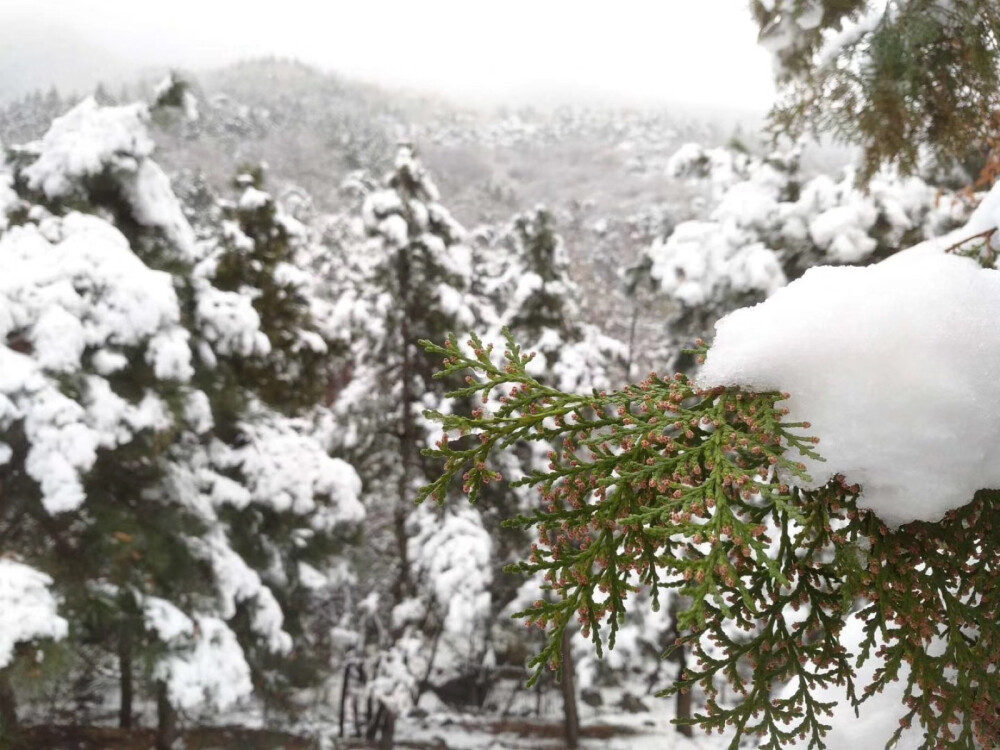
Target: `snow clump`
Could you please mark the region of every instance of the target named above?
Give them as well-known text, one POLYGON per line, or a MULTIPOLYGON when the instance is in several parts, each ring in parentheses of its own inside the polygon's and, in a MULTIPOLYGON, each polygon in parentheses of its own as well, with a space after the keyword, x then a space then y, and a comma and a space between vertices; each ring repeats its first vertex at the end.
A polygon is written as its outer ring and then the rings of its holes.
POLYGON ((700 386, 742 386, 759 392, 776 390, 790 393, 788 422, 810 421, 808 433, 820 438, 818 449, 825 462, 802 458, 815 487, 838 473, 863 487, 859 504, 872 510, 888 524, 938 520, 949 510, 967 504, 979 488, 1000 488, 1000 327, 1000 273, 954 255, 908 251, 869 267, 815 267, 761 304, 733 312, 717 323, 715 340, 699 378, 700 386))

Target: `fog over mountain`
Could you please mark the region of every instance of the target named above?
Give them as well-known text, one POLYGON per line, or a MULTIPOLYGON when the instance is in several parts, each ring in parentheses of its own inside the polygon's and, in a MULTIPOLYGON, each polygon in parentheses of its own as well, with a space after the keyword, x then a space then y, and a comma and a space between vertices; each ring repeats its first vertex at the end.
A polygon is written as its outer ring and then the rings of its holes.
POLYGON ((764 112, 773 95, 768 58, 755 44, 756 30, 741 0, 707 0, 655 4, 633 0, 616 4, 613 14, 606 3, 556 1, 539 4, 518 0, 502 4, 434 0, 417 4, 389 0, 321 5, 295 0, 276 5, 257 1, 199 3, 183 0, 160 7, 114 0, 87 0, 70 3, 53 0, 6 0, 0 10, 0 99, 55 85, 66 91, 84 89, 151 67, 176 67, 199 70, 267 54, 295 58, 328 71, 387 86, 437 92, 464 101, 493 104, 579 101, 637 105, 692 104, 706 107, 764 112), (711 34, 691 33, 711 28, 711 34))

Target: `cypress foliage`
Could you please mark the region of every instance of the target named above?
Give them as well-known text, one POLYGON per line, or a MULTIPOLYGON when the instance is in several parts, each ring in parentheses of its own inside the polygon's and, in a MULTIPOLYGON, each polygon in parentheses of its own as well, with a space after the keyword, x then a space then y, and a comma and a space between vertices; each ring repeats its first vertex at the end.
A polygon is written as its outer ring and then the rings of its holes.
POLYGON ((1000 68, 997 64, 1000 41, 1000 7, 991 0, 909 0, 888 3, 869 0, 751 0, 751 9, 761 29, 761 43, 773 52, 780 95, 770 115, 774 134, 797 136, 805 131, 829 133, 863 148, 864 168, 858 176, 867 180, 883 165, 895 165, 908 174, 919 169, 923 152, 944 166, 965 161, 971 153, 983 150, 984 126, 1000 107, 1000 68))
POLYGON ((800 735, 822 748, 830 705, 815 699, 814 692, 824 685, 843 685, 854 704, 895 679, 902 664, 910 667, 901 727, 918 720, 927 732, 928 746, 954 749, 996 745, 1000 738, 994 709, 1000 683, 991 665, 996 636, 995 572, 1000 556, 991 540, 998 521, 995 492, 984 492, 937 524, 917 522, 893 531, 855 504, 859 489, 838 478, 815 490, 803 490, 794 483, 806 477, 794 454, 814 456, 816 440, 804 436, 810 425, 784 423, 779 393, 754 394, 731 388, 697 389, 683 374, 667 380, 654 375, 621 391, 572 396, 542 384, 526 372, 533 355, 524 355, 509 335, 502 361, 494 362, 491 348, 473 335, 464 348, 451 338, 441 347, 425 341, 428 351, 444 357, 444 375, 465 374, 467 385, 452 395, 487 400, 495 392, 501 405, 492 413, 479 408, 470 416, 432 414, 450 435, 427 453, 446 462, 444 475, 424 488, 420 498, 440 501, 458 476, 473 503, 498 476, 489 466, 490 455, 523 440, 563 442, 548 466, 517 482, 539 489, 542 508, 509 520, 514 527, 538 528, 538 545, 512 571, 542 575, 554 598, 540 600, 516 615, 547 634, 546 644, 531 663, 536 681, 545 668, 560 668, 565 629, 577 620, 599 650, 614 647, 616 633, 641 589, 657 609, 665 592, 676 592, 678 645, 695 655, 679 682, 662 694, 700 688, 707 697, 706 709, 692 721, 707 730, 734 731, 732 750, 748 735, 763 735, 763 748, 778 750, 800 735), (838 638, 858 601, 865 634, 860 654, 849 654, 838 638), (855 684, 857 657, 863 661, 877 653, 886 660, 870 685, 855 684), (735 705, 718 700, 720 681, 731 684, 741 698, 735 705), (772 685, 789 681, 794 688, 788 698, 772 698, 772 685), (642 584, 628 583, 633 570, 642 584))

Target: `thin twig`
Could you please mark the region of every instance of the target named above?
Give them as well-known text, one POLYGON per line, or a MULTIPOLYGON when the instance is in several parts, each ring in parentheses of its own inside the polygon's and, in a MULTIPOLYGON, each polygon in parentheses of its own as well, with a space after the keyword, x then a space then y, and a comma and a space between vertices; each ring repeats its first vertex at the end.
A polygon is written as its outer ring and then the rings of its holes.
POLYGON ((950 253, 975 240, 982 239, 986 242, 988 242, 996 232, 998 228, 991 228, 963 239, 945 249, 945 253, 950 253))

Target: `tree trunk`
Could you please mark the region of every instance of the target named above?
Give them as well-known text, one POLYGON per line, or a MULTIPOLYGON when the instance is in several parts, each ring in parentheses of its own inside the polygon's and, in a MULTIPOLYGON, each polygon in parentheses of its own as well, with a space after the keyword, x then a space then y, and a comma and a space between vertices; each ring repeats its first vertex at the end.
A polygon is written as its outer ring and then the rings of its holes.
POLYGON ((401 380, 401 421, 399 439, 400 474, 393 523, 399 563, 399 574, 393 592, 397 604, 413 594, 407 547, 406 521, 411 509, 410 486, 416 436, 412 408, 415 397, 412 391, 413 367, 411 356, 410 321, 412 302, 409 260, 406 248, 399 250, 396 269, 401 301, 402 316, 400 320, 401 360, 400 376, 401 380))
POLYGON ((627 361, 625 365, 625 382, 632 382, 631 373, 634 358, 636 331, 640 308, 638 302, 633 302, 629 333, 627 361))
POLYGON ((118 656, 120 677, 120 696, 119 727, 123 729, 131 729, 133 725, 133 699, 134 691, 133 668, 133 648, 131 622, 126 619, 119 626, 118 656))
POLYGON ((166 682, 161 681, 156 684, 158 721, 155 750, 171 750, 177 736, 177 719, 175 709, 170 703, 166 682))
MULTIPOLYGON (((692 716, 692 694, 689 688, 676 692, 676 718, 680 720, 690 720, 692 716)), ((676 622, 679 613, 680 603, 677 597, 673 595, 669 607, 669 612, 672 622, 670 637, 675 644, 680 639, 680 632, 676 622)), ((677 679, 682 680, 686 669, 686 650, 683 645, 677 644, 674 654, 678 665, 677 679)), ((689 724, 680 724, 676 726, 678 732, 687 737, 694 737, 694 727, 689 724)))
POLYGON ((572 651, 572 631, 567 628, 563 630, 562 643, 561 689, 564 703, 565 731, 566 746, 570 750, 578 747, 580 725, 575 685, 575 669, 572 651))
MULTIPOLYGON (((690 720, 692 716, 692 694, 690 689, 684 689, 677 692, 676 697, 676 719, 690 720)), ((677 651, 678 665, 678 677, 682 677, 686 668, 686 652, 684 646, 680 646, 677 651)), ((689 724, 679 724, 677 727, 678 732, 684 736, 689 738, 694 736, 693 726, 689 724)))
POLYGON ((16 700, 8 669, 0 669, 0 742, 4 748, 8 745, 10 737, 16 730, 18 725, 16 700))
POLYGON ((392 711, 386 710, 383 715, 381 730, 377 746, 378 750, 392 750, 394 742, 395 723, 396 719, 395 715, 392 711))
POLYGON ((347 664, 344 670, 340 700, 339 727, 339 737, 344 738, 345 718, 350 678, 350 672, 353 665, 347 664))

